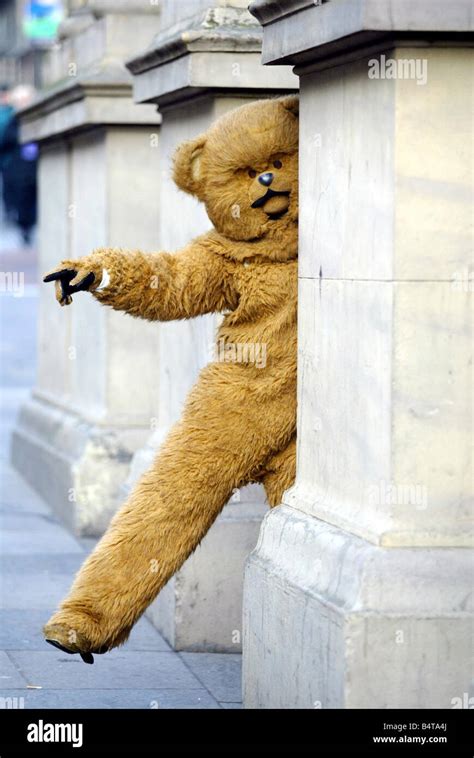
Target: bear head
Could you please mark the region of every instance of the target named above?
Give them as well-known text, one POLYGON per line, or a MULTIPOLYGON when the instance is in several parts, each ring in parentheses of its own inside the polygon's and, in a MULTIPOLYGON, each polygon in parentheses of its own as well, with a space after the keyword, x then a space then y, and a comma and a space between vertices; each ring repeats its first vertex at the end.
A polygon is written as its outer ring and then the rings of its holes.
POLYGON ((298 99, 295 95, 282 98, 256 101, 228 112, 216 121, 207 132, 181 145, 177 150, 174 161, 174 179, 178 187, 204 202, 209 217, 218 232, 232 239, 248 241, 268 236, 275 237, 276 232, 297 224, 298 210, 298 99))

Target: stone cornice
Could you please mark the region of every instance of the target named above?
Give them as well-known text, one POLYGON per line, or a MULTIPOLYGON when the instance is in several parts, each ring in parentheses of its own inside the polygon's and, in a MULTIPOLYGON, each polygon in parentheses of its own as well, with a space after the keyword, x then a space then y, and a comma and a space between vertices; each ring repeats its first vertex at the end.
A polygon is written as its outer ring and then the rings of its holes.
POLYGON ((306 65, 323 60, 333 66, 336 58, 359 49, 385 41, 389 44, 392 40, 409 39, 428 42, 446 39, 466 39, 472 35, 474 17, 471 0, 396 0, 332 0, 316 3, 305 0, 254 0, 249 9, 265 27, 262 59, 264 63, 289 65, 306 65))
POLYGON ((257 18, 261 25, 264 26, 291 14, 299 11, 307 7, 317 5, 327 0, 296 0, 254 0, 250 3, 248 11, 257 18))
POLYGON ((30 105, 19 113, 23 141, 43 140, 96 125, 107 124, 142 123, 159 124, 162 118, 151 108, 135 108, 131 99, 132 89, 131 77, 121 63, 109 60, 95 65, 78 76, 58 82, 53 88, 42 91, 39 97, 30 105), (108 105, 104 108, 100 106, 101 102, 108 105), (130 117, 133 109, 134 117, 130 117))
POLYGON ((160 11, 161 0, 153 0, 153 3, 148 0, 85 0, 80 0, 80 2, 72 2, 71 7, 70 18, 85 13, 93 14, 97 19, 109 14, 155 15, 158 9, 160 11))
POLYGON ((159 34, 155 39, 150 49, 126 62, 126 66, 133 75, 140 74, 194 52, 260 52, 262 43, 262 30, 246 9, 223 7, 225 8, 210 8, 194 17, 159 34))
POLYGON ((92 93, 98 96, 130 97, 132 83, 129 75, 122 65, 114 62, 96 64, 76 77, 70 77, 56 83, 54 87, 42 91, 35 101, 20 113, 21 119, 26 119, 43 115, 80 99, 92 93))

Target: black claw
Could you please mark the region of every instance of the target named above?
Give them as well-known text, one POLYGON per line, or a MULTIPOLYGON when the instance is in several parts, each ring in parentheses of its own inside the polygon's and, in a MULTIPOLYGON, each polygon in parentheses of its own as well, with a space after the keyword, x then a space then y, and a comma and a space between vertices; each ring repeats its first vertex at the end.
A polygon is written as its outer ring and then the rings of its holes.
MULTIPOLYGON (((54 646, 63 652, 70 654, 74 654, 77 652, 67 648, 57 641, 50 639, 46 639, 45 641, 50 644, 54 646)), ((84 663, 91 664, 95 663, 94 662, 93 656, 90 652, 84 653, 81 652, 80 655, 84 663)))
POLYGON ((67 295, 73 294, 77 292, 86 290, 87 291, 89 287, 93 284, 95 280, 95 276, 93 272, 90 272, 79 282, 75 285, 71 286, 67 283, 67 295))
POLYGON ((90 653, 80 653, 80 655, 84 663, 88 664, 92 664, 94 663, 94 659, 92 654, 90 653))
POLYGON ((48 283, 59 279, 60 280, 64 279, 68 281, 72 280, 77 274, 77 271, 72 269, 63 269, 58 271, 57 271, 43 277, 43 282, 48 283))
POLYGON ((57 641, 52 639, 44 639, 47 643, 52 645, 64 652, 70 654, 74 654, 75 651, 73 651, 67 648, 57 641))
POLYGON ((68 298, 69 296, 69 289, 70 289, 67 282, 63 279, 61 279, 60 282, 62 298, 64 300, 68 298))
POLYGON ((71 295, 80 291, 88 290, 95 280, 95 276, 93 272, 89 272, 83 279, 76 284, 72 286, 70 284, 77 274, 77 270, 71 269, 63 269, 63 270, 47 275, 42 280, 47 283, 58 280, 60 281, 62 297, 65 299, 71 295))

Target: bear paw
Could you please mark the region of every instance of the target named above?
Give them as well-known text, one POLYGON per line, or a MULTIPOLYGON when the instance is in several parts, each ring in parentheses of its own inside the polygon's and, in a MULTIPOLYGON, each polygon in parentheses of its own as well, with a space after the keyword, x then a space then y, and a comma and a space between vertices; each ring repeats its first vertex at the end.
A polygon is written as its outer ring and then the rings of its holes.
POLYGON ((43 631, 46 642, 69 654, 79 654, 85 663, 93 664, 94 660, 92 653, 101 654, 106 653, 110 646, 104 644, 100 645, 94 644, 93 640, 97 638, 97 624, 88 616, 82 613, 75 615, 69 611, 61 620, 61 612, 57 612, 45 626, 43 631))

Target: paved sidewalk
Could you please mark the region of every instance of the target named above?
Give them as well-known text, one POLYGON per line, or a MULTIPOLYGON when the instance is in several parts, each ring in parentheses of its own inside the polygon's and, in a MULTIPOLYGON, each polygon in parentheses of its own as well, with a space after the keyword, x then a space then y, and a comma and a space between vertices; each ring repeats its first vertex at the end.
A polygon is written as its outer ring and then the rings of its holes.
MULTIPOLYGON (((150 622, 144 618, 138 623, 126 645, 103 656, 96 656, 94 665, 86 665, 76 656, 69 656, 43 642, 41 628, 69 587, 74 574, 84 559, 86 547, 62 526, 44 503, 9 464, 9 437, 18 408, 34 382, 36 295, 35 285, 30 283, 22 297, 0 292, 0 428, 0 707, 53 708, 240 708, 240 655, 181 653, 173 652, 150 622), (13 704, 8 698, 18 698, 13 704)), ((5 257, 0 254, 0 270, 5 271, 5 257)))

